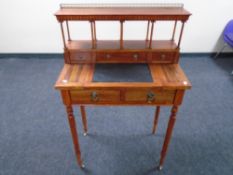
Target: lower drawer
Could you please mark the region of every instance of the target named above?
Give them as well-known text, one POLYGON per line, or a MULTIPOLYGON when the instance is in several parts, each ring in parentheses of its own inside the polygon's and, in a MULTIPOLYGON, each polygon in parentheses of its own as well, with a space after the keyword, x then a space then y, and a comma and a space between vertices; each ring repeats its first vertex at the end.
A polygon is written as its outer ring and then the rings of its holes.
POLYGON ((115 103, 120 101, 120 91, 114 90, 72 90, 71 92, 70 90, 71 99, 72 103, 77 103, 75 104, 84 103, 84 104, 87 103, 95 104, 102 103, 115 103))
POLYGON ((175 95, 175 90, 161 90, 141 89, 137 90, 137 89, 129 89, 125 90, 74 90, 70 91, 71 100, 73 104, 126 104, 160 104, 162 105, 173 104, 175 95))
POLYGON ((174 100, 175 94, 175 90, 157 90, 146 89, 142 90, 127 90, 125 93, 125 101, 129 103, 142 103, 147 104, 145 103, 158 104, 172 104, 174 100))

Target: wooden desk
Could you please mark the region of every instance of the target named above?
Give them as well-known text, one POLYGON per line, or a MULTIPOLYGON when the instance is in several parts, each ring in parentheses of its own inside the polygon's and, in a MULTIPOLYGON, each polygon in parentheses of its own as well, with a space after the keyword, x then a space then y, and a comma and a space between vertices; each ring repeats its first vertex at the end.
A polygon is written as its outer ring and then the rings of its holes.
POLYGON ((172 106, 171 113, 163 146, 159 165, 159 169, 162 169, 163 164, 175 121, 178 108, 181 104, 186 90, 191 88, 191 84, 179 65, 179 49, 183 31, 184 23, 188 18, 190 13, 183 9, 183 7, 168 8, 154 7, 137 7, 133 8, 107 7, 102 8, 84 7, 77 6, 71 7, 63 6, 56 14, 58 20, 61 24, 62 35, 64 43, 64 56, 65 64, 54 87, 61 92, 61 97, 66 108, 78 164, 83 168, 83 162, 81 158, 81 154, 73 111, 72 105, 80 105, 84 134, 87 135, 87 123, 85 109, 85 105, 145 105, 156 106, 155 117, 151 133, 155 133, 161 105, 172 106), (94 82, 93 79, 96 65, 101 63, 141 63, 148 64, 150 74, 152 78, 152 82, 94 82), (120 20, 120 41, 108 40, 97 40, 95 20, 120 20), (128 41, 123 39, 123 22, 127 20, 148 20, 147 32, 145 40, 134 40, 128 41), (69 31, 68 20, 90 20, 92 39, 83 41, 72 40, 69 31), (174 27, 171 40, 153 40, 153 28, 156 20, 175 20, 174 27), (175 36, 177 21, 181 21, 181 29, 179 37, 176 43, 175 36), (66 23, 68 40, 66 40, 63 27, 64 20, 66 23))

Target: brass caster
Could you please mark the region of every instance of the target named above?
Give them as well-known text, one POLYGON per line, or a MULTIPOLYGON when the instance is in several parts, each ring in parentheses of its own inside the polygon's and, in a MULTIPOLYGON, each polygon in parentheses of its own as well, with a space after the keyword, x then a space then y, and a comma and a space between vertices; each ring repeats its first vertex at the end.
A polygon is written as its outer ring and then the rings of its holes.
POLYGON ((158 171, 160 171, 164 168, 162 166, 158 166, 158 171))
POLYGON ((87 132, 84 132, 83 135, 86 136, 87 136, 87 132))

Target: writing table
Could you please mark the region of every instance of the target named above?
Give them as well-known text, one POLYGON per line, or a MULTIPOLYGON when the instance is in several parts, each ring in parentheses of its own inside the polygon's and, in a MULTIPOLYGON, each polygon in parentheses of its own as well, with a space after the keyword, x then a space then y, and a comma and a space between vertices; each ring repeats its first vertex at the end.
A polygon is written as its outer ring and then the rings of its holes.
POLYGON ((155 133, 161 106, 172 106, 170 117, 160 157, 159 169, 163 169, 162 168, 176 118, 178 108, 182 103, 184 95, 186 90, 191 88, 191 84, 183 71, 179 65, 179 51, 184 25, 190 15, 190 13, 184 9, 182 5, 178 6, 158 6, 158 4, 140 5, 134 7, 118 5, 113 6, 103 5, 84 5, 76 4, 68 5, 61 5, 61 9, 55 14, 61 25, 62 35, 64 46, 64 58, 65 64, 54 87, 59 90, 66 109, 74 145, 77 161, 80 167, 84 166, 82 161, 77 132, 73 111, 73 105, 79 105, 80 107, 84 132, 84 136, 88 133, 85 109, 86 105, 142 105, 156 106, 155 116, 151 133, 155 133), (114 64, 114 66, 120 67, 126 64, 125 69, 130 69, 130 65, 136 64, 145 64, 148 68, 148 73, 151 78, 149 81, 124 81, 95 81, 94 77, 97 65, 102 63, 107 64, 114 64), (118 20, 120 23, 120 40, 97 40, 96 31, 96 20, 118 20), (146 37, 144 40, 123 40, 123 23, 128 20, 146 20, 148 23, 146 37), (92 40, 72 40, 70 34, 68 21, 86 20, 90 21, 92 40), (154 27, 154 23, 163 20, 175 21, 171 39, 165 40, 153 40, 154 27), (177 23, 181 21, 180 34, 177 40, 175 38, 177 23), (66 26, 66 36, 63 24, 65 22, 66 26))

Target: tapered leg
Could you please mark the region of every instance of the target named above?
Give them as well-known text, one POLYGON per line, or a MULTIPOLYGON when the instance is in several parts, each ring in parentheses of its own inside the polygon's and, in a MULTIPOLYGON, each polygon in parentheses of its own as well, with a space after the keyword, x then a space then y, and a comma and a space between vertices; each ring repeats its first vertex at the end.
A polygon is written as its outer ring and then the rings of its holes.
POLYGON ((79 144, 77 131, 76 126, 75 118, 74 118, 72 106, 66 106, 67 115, 69 123, 72 136, 74 147, 76 155, 77 161, 79 166, 83 168, 84 167, 81 157, 81 153, 79 144))
POLYGON ((160 106, 158 106, 157 105, 156 110, 154 118, 154 122, 153 125, 152 134, 156 134, 155 133, 157 126, 158 121, 160 112, 160 106))
POLYGON ((86 116, 85 107, 84 106, 80 106, 81 113, 83 126, 84 134, 85 137, 87 134, 87 123, 86 116))
POLYGON ((163 165, 167 150, 169 144, 173 129, 176 119, 176 115, 178 110, 178 107, 177 106, 173 106, 172 108, 170 117, 167 129, 165 138, 162 149, 161 154, 159 166, 159 170, 161 170, 163 165))

